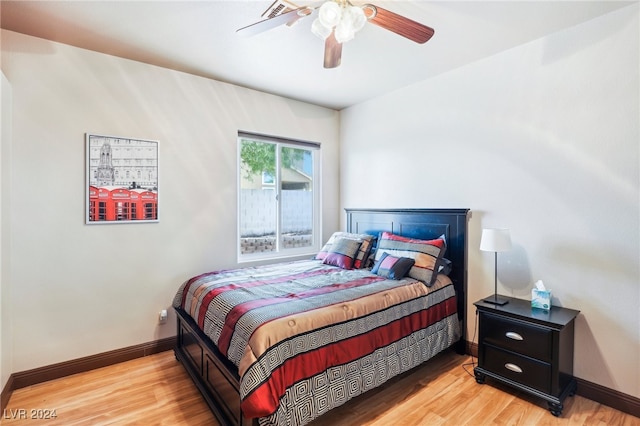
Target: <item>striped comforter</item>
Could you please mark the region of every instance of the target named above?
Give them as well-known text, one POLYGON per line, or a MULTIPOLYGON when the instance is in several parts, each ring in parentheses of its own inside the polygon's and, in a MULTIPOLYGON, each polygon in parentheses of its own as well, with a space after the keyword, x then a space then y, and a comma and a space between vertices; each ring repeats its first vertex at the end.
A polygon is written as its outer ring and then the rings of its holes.
POLYGON ((237 366, 240 378, 241 407, 246 418, 260 418, 260 424, 305 424, 329 410, 405 371, 418 365, 458 340, 460 335, 454 288, 447 276, 440 276, 432 288, 412 279, 389 280, 373 274, 367 270, 347 270, 324 264, 316 259, 207 273, 183 282, 176 295, 172 306, 185 310, 226 357, 237 366))

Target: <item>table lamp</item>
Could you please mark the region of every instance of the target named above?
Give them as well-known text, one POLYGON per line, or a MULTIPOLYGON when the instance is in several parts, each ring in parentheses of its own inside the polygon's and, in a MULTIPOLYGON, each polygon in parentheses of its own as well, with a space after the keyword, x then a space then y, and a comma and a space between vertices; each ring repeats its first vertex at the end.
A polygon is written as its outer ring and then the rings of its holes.
POLYGON ((485 251, 494 252, 495 259, 494 282, 494 295, 483 300, 486 303, 497 305, 503 305, 508 303, 507 299, 498 296, 497 291, 497 253, 510 250, 512 246, 509 231, 508 229, 483 229, 480 244, 480 250, 485 251))

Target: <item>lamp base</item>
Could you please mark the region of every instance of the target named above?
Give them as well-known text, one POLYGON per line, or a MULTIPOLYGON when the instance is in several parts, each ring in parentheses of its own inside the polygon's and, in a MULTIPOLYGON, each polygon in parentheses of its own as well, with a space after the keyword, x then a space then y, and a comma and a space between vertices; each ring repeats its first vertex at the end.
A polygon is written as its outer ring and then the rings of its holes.
POLYGON ((508 299, 501 297, 496 294, 483 299, 484 304, 485 303, 492 304, 500 306, 504 305, 508 303, 508 299))

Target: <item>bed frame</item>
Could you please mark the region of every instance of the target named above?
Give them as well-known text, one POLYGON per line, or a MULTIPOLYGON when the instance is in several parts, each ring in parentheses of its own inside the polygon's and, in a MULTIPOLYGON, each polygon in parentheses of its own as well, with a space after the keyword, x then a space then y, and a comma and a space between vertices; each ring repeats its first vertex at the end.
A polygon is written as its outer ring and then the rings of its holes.
MULTIPOLYGON (((347 219, 347 231, 375 235, 382 231, 387 231, 413 238, 429 239, 444 235, 447 242, 445 257, 452 261, 452 271, 450 275, 457 293, 458 315, 461 325, 462 336, 458 342, 452 346, 460 355, 466 352, 466 328, 467 244, 467 226, 469 215, 469 209, 346 209, 347 219)), ((257 420, 245 419, 240 408, 239 379, 236 367, 223 356, 189 316, 182 309, 176 309, 177 317, 177 335, 175 351, 176 358, 182 363, 212 411, 221 424, 242 426, 257 425, 257 420)))

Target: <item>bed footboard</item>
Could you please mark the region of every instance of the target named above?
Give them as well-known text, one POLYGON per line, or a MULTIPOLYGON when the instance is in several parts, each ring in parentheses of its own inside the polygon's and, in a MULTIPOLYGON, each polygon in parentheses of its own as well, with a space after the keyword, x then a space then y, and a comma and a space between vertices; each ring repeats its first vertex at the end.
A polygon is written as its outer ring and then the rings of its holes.
POLYGON ((174 350, 176 358, 182 363, 212 411, 220 423, 224 425, 233 425, 244 426, 257 425, 257 421, 248 420, 243 417, 240 405, 239 380, 235 366, 221 357, 216 348, 206 343, 207 339, 189 316, 180 309, 176 309, 177 317, 177 343, 174 350))

